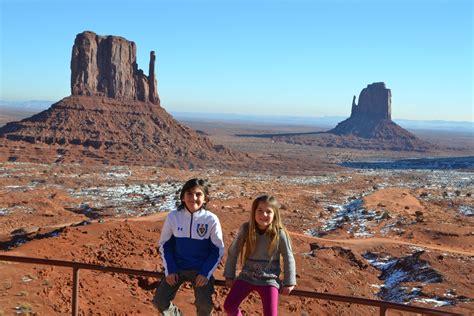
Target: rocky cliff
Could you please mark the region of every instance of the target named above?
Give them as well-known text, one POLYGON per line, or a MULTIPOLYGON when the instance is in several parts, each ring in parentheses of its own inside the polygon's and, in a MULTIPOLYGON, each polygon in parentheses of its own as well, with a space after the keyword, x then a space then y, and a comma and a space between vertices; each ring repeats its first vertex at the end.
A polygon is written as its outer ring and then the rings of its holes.
POLYGON ((232 152, 220 145, 213 145, 206 136, 202 135, 178 122, 161 107, 157 91, 155 71, 155 52, 150 52, 149 75, 147 76, 136 66, 136 44, 121 37, 113 36, 99 36, 92 32, 84 32, 77 35, 72 51, 71 66, 71 95, 54 104, 47 110, 18 122, 11 122, 0 128, 0 161, 66 162, 71 163, 99 163, 145 165, 154 165, 189 168, 197 166, 228 166, 234 164, 248 165, 251 161, 246 155, 232 152))
POLYGON ((352 105, 351 116, 353 118, 361 117, 365 118, 376 119, 386 119, 391 120, 391 90, 386 88, 385 83, 381 82, 370 84, 362 90, 359 96, 359 104, 355 104, 355 96, 354 96, 352 105))
POLYGON ((143 70, 139 69, 136 60, 136 47, 135 43, 118 36, 100 36, 90 31, 86 31, 77 35, 72 49, 71 68, 71 95, 100 96, 124 100, 134 100, 153 103, 159 105, 160 102, 157 91, 157 81, 155 75, 155 54, 152 50, 150 54, 149 73, 148 77, 144 74, 143 70))
POLYGON ((385 82, 377 82, 369 85, 360 92, 359 99, 359 104, 356 104, 354 95, 352 105, 351 116, 347 119, 341 122, 333 129, 328 132, 339 135, 348 135, 371 139, 394 141, 417 141, 416 137, 395 123, 391 119, 391 90, 386 88, 385 82))

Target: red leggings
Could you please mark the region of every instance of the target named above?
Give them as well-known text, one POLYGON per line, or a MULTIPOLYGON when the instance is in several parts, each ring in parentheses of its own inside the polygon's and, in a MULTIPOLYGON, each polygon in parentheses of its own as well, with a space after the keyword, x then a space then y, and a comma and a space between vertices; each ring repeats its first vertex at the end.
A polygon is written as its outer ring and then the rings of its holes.
POLYGON ((238 307, 241 303, 252 291, 256 291, 260 296, 262 302, 263 308, 264 316, 276 316, 278 313, 278 290, 276 287, 268 285, 269 286, 260 286, 251 284, 247 282, 240 280, 234 281, 234 283, 224 303, 224 309, 228 316, 240 316, 242 315, 238 307))

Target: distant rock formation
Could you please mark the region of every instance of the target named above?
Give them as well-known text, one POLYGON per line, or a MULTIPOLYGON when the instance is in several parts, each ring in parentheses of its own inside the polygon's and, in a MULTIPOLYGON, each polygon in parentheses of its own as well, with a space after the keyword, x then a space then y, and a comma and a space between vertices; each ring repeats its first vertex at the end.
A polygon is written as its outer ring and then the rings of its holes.
POLYGON ((153 103, 159 105, 160 102, 157 91, 157 83, 155 75, 155 52, 150 52, 149 76, 146 76, 140 68, 139 70, 136 60, 136 47, 135 43, 118 36, 100 36, 91 31, 86 31, 77 35, 74 44, 72 51, 71 66, 71 95, 99 96, 105 96, 111 98, 126 100, 134 100, 153 103))
POLYGON ((203 165, 207 162, 214 164, 218 161, 224 164, 226 160, 243 159, 239 154, 234 154, 222 146, 212 144, 208 138, 177 122, 163 108, 150 103, 135 101, 124 102, 113 98, 82 96, 70 96, 54 104, 48 109, 22 121, 9 123, 0 129, 0 136, 11 142, 8 147, 13 148, 13 142, 19 143, 15 150, 10 150, 9 160, 22 161, 76 162, 87 161, 106 162, 114 164, 148 165, 153 164, 182 167, 203 165))
POLYGON ((413 150, 426 149, 430 144, 420 140, 412 134, 395 123, 391 119, 391 90, 386 88, 385 82, 378 82, 369 85, 360 92, 359 99, 359 104, 355 104, 355 95, 353 99, 351 115, 348 119, 341 122, 333 129, 328 132, 330 133, 342 136, 347 135, 376 140, 383 147, 394 145, 397 150, 413 150))
POLYGON ((369 85, 360 92, 359 99, 359 104, 355 104, 356 97, 353 98, 352 105, 351 116, 347 119, 341 122, 333 129, 328 132, 338 135, 352 135, 365 138, 390 139, 402 136, 415 139, 416 137, 400 127, 391 120, 391 90, 386 88, 385 82, 377 82, 369 85))
POLYGON ((369 85, 360 92, 359 99, 359 104, 355 104, 356 96, 354 96, 352 104, 351 117, 354 118, 360 117, 374 119, 386 119, 391 120, 391 90, 386 88, 385 83, 381 82, 377 82, 369 85))
POLYGON ((356 104, 356 96, 353 97, 352 103, 351 116, 347 119, 337 124, 337 126, 325 133, 309 133, 284 136, 273 136, 275 140, 298 144, 319 146, 326 147, 351 148, 365 150, 421 151, 426 151, 435 147, 431 144, 425 141, 419 139, 412 134, 395 123, 391 119, 391 90, 386 88, 385 82, 378 82, 369 85, 362 90, 359 96, 359 104, 356 104))
POLYGON ((137 68, 136 59, 136 47, 134 43, 118 36, 99 36, 92 32, 84 32, 77 35, 72 51, 71 68, 71 95, 54 104, 48 109, 20 122, 11 122, 0 128, 0 161, 15 161, 124 164, 139 165, 154 165, 190 168, 198 166, 211 166, 248 165, 252 162, 246 155, 232 152, 221 145, 213 145, 206 135, 200 134, 178 122, 161 107, 156 85, 155 64, 155 52, 150 52, 149 75, 144 75, 142 70, 137 68))

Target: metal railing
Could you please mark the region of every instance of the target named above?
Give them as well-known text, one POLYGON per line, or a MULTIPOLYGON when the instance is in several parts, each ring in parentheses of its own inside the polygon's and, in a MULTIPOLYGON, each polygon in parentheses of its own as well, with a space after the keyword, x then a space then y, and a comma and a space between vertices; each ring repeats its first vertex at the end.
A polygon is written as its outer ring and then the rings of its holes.
MULTIPOLYGON (((72 268, 73 275, 72 308, 72 315, 77 316, 79 309, 78 305, 79 283, 79 269, 107 272, 120 273, 124 274, 162 278, 165 274, 157 272, 141 270, 97 265, 77 262, 38 258, 14 256, 0 255, 0 261, 5 261, 44 265, 66 267, 72 268)), ((330 294, 326 293, 312 292, 300 290, 293 290, 290 295, 294 296, 341 302, 378 307, 380 316, 385 316, 388 309, 417 313, 424 315, 441 315, 458 316, 463 314, 455 313, 432 309, 395 303, 384 301, 355 297, 330 294)), ((216 280, 214 285, 221 286, 225 286, 224 280, 216 280)))

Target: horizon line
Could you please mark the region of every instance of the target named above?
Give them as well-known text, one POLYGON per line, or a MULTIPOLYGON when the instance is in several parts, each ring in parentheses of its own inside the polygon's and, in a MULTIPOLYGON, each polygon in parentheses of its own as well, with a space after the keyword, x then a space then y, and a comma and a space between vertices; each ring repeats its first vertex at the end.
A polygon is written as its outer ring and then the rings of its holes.
MULTIPOLYGON (((239 116, 267 117, 276 118, 312 119, 325 119, 331 118, 344 119, 349 117, 350 113, 347 115, 336 115, 338 114, 316 116, 312 115, 306 116, 286 114, 274 114, 250 113, 222 112, 191 111, 173 110, 169 110, 160 105, 163 108, 169 113, 173 114, 208 115, 239 116)), ((36 110, 43 111, 48 109, 52 105, 60 101, 42 100, 14 100, 0 99, 0 109, 3 106, 8 106, 8 104, 1 104, 10 102, 24 105, 18 109, 30 110, 36 110), (29 108, 25 103, 46 103, 50 104, 46 107, 38 106, 29 108)), ((450 122, 470 124, 474 124, 474 116, 471 121, 467 120, 451 120, 429 119, 410 119, 398 117, 392 117, 391 120, 398 120, 418 122, 450 122)))

